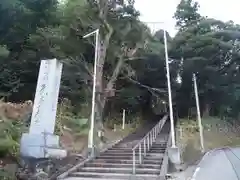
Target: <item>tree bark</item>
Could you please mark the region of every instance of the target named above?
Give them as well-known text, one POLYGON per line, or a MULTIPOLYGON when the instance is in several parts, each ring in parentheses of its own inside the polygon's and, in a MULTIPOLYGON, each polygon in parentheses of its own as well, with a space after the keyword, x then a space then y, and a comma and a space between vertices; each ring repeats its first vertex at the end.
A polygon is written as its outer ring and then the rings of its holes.
POLYGON ((205 103, 204 109, 203 112, 203 116, 205 117, 209 117, 210 115, 210 110, 211 108, 209 103, 205 103))
MULTIPOLYGON (((96 80, 96 112, 95 110, 96 116, 96 127, 95 129, 99 131, 103 131, 103 114, 105 105, 107 101, 109 91, 114 91, 114 85, 116 82, 117 78, 120 73, 122 68, 125 61, 125 57, 130 58, 128 57, 133 57, 141 45, 142 44, 137 44, 135 48, 130 50, 126 48, 126 51, 119 53, 118 61, 113 71, 113 73, 109 81, 108 81, 105 86, 105 82, 103 78, 103 73, 104 65, 106 60, 107 52, 110 42, 110 40, 113 34, 113 29, 112 27, 107 20, 107 14, 109 10, 109 4, 107 0, 99 0, 98 6, 99 10, 99 18, 101 21, 102 27, 101 25, 100 32, 100 45, 98 51, 97 73, 96 80)), ((113 0, 111 6, 114 7, 114 2, 116 5, 116 0, 113 0)))
POLYGON ((108 6, 108 1, 104 0, 100 0, 98 4, 99 10, 99 19, 102 21, 103 27, 100 28, 100 39, 98 53, 97 69, 96 82, 96 102, 95 100, 96 106, 95 111, 96 115, 95 122, 96 128, 94 128, 98 131, 102 131, 103 129, 103 113, 104 107, 106 103, 106 99, 104 91, 103 78, 103 71, 106 58, 107 50, 109 46, 110 40, 112 36, 113 32, 113 28, 111 26, 107 21, 108 6))

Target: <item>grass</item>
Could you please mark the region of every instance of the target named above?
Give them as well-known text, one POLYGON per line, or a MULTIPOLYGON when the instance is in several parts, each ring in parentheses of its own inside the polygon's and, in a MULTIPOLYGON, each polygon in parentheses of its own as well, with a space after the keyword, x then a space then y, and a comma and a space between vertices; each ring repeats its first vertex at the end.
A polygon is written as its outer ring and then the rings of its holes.
MULTIPOLYGON (((220 119, 215 117, 206 117, 202 119, 203 131, 205 151, 209 151, 209 150, 226 146, 231 146, 235 147, 240 145, 240 137, 238 131, 240 128, 238 124, 232 125, 226 121, 220 119)), ((182 158, 185 163, 191 163, 196 160, 201 156, 201 152, 200 139, 198 125, 196 120, 180 119, 177 125, 177 143, 181 150, 182 158)))

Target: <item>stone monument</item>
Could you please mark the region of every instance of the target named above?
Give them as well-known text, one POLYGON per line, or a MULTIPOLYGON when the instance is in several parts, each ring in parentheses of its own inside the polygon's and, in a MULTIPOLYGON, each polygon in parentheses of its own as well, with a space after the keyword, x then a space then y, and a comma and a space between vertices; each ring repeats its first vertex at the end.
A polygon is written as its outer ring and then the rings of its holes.
POLYGON ((22 157, 37 158, 50 158, 48 157, 57 158, 66 157, 66 151, 60 148, 59 141, 59 136, 54 135, 55 124, 59 91, 63 64, 54 58, 50 60, 42 60, 41 62, 38 79, 34 102, 29 131, 29 133, 24 133, 22 136, 20 146, 20 152, 22 157))

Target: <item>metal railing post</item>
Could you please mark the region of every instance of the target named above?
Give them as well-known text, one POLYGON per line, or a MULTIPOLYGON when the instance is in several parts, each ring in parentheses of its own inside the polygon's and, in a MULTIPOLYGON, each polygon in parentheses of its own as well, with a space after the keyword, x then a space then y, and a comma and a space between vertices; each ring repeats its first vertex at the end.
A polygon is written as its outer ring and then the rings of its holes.
POLYGON ((144 156, 146 156, 146 139, 144 139, 144 156))
MULTIPOLYGON (((154 137, 156 140, 156 136, 157 130, 155 126, 155 132, 154 137)), ((155 140, 154 139, 154 141, 155 141, 155 140)))
POLYGON ((153 133, 151 131, 150 135, 151 133, 151 147, 153 143, 153 133))
POLYGON ((150 150, 150 137, 148 133, 147 139, 147 143, 148 151, 150 150))
POLYGON ((139 145, 139 164, 142 164, 142 160, 141 149, 141 142, 139 145))
POLYGON ((131 173, 135 174, 136 172, 136 163, 135 150, 133 150, 133 172, 131 173))
POLYGON ((135 174, 136 174, 136 162, 137 164, 136 159, 136 149, 139 148, 139 154, 138 152, 139 157, 139 164, 142 164, 143 158, 147 155, 147 151, 149 151, 154 142, 156 142, 157 137, 166 121, 167 116, 166 116, 148 132, 133 148, 132 150, 133 152, 133 156, 132 158, 133 162, 133 166, 132 173, 135 174), (142 142, 143 144, 143 149, 142 146, 142 142))
POLYGON ((153 135, 154 139, 154 143, 155 142, 156 130, 156 128, 154 128, 154 137, 153 135))
POLYGON ((150 143, 150 147, 152 145, 152 141, 151 132, 149 134, 150 143))
POLYGON ((153 145, 154 141, 154 130, 152 133, 152 144, 150 145, 153 145))

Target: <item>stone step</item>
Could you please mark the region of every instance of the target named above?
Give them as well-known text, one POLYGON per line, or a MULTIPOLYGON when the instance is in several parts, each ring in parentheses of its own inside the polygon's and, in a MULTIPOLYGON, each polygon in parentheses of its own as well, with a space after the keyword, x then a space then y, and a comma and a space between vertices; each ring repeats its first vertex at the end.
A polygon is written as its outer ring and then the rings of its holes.
POLYGON ((147 156, 158 156, 156 157, 160 156, 163 157, 164 155, 164 153, 159 152, 161 153, 155 153, 150 151, 150 152, 147 153, 147 156))
MULTIPOLYGON (((103 153, 103 154, 108 153, 122 153, 123 154, 128 153, 132 153, 133 151, 131 148, 129 149, 110 149, 103 153)), ((166 147, 150 147, 150 150, 149 151, 154 150, 156 150, 165 151, 166 147)), ((136 148, 135 151, 136 153, 139 152, 139 148, 136 148)), ((141 148, 142 153, 144 150, 144 148, 141 148)), ((147 149, 146 147, 146 151, 148 151, 147 149)))
POLYGON ((163 145, 157 144, 154 143, 152 146, 152 147, 165 148, 167 147, 167 145, 163 145))
MULTIPOLYGON (((89 177, 69 177, 64 179, 65 180, 102 180, 104 179, 100 178, 95 177, 97 178, 89 177)), ((121 179, 112 179, 111 177, 111 180, 123 180, 121 179)))
MULTIPOLYGON (((109 158, 107 157, 112 157, 123 158, 124 160, 125 156, 127 158, 134 156, 133 155, 132 153, 124 154, 119 154, 115 153, 117 154, 111 154, 109 153, 105 154, 105 153, 101 155, 96 158, 104 157, 109 158)), ((146 156, 162 157, 164 156, 164 152, 153 152, 149 151, 151 152, 146 152, 146 156)), ((135 156, 139 156, 139 151, 135 153, 135 156)), ((142 157, 144 153, 145 152, 141 152, 142 157)))
MULTIPOLYGON (((120 156, 122 157, 118 156, 101 156, 95 159, 105 160, 107 161, 110 160, 131 160, 132 162, 133 157, 131 156, 120 156)), ((146 155, 148 156, 142 156, 142 159, 145 160, 154 160, 154 161, 156 160, 160 162, 162 161, 164 155, 162 154, 161 156, 161 154, 157 156, 146 155)), ((139 160, 139 156, 135 156, 135 159, 138 160, 139 160)))
POLYGON ((152 149, 151 148, 150 153, 165 153, 166 149, 152 149))
POLYGON ((131 176, 127 178, 119 178, 115 179, 117 178, 113 178, 109 177, 111 178, 108 178, 104 177, 106 178, 91 177, 70 177, 63 180, 107 180, 105 179, 114 180, 124 180, 122 179, 127 180, 159 180, 159 177, 149 177, 151 178, 138 176, 137 177, 135 176, 131 176))
POLYGON ((164 156, 146 156, 145 155, 144 160, 155 160, 162 161, 163 157, 164 156))
MULTIPOLYGON (((100 155, 101 157, 101 155, 116 156, 132 156, 133 154, 133 153, 129 151, 130 152, 123 152, 119 151, 121 152, 117 152, 113 151, 115 152, 106 152, 100 155)), ((138 151, 134 154, 138 155, 139 153, 139 151, 138 151)))
POLYGON ((71 174, 72 177, 80 177, 85 179, 90 177, 91 178, 102 178, 103 180, 110 179, 120 179, 131 180, 135 179, 140 180, 157 180, 158 176, 159 175, 148 174, 144 174, 138 175, 140 174, 132 175, 132 173, 104 173, 86 172, 76 172, 71 174))
POLYGON ((150 151, 151 153, 152 150, 159 151, 164 151, 165 153, 166 148, 150 148, 149 152, 150 151))
MULTIPOLYGON (((125 153, 123 154, 128 153, 132 153, 133 152, 132 149, 120 149, 122 150, 115 149, 111 149, 109 150, 104 153, 103 154, 111 152, 112 154, 112 152, 115 153, 125 153)), ((138 148, 135 150, 136 154, 139 150, 139 148, 138 148)), ((141 150, 143 153, 144 149, 144 148, 142 148, 141 150)))
MULTIPOLYGON (((67 178, 63 179, 65 180, 103 180, 103 178, 91 177, 69 177, 67 178)), ((111 178, 111 180, 123 180, 121 179, 117 179, 113 178, 115 179, 111 178)))
POLYGON ((132 159, 132 155, 128 156, 129 155, 125 156, 114 156, 102 155, 98 157, 95 158, 98 159, 117 159, 115 160, 120 159, 124 160, 131 159, 132 159))
POLYGON ((117 149, 108 149, 107 151, 102 154, 107 153, 111 153, 109 152, 114 153, 132 153, 132 149, 125 150, 117 149))
POLYGON ((167 146, 167 144, 161 144, 153 143, 152 147, 161 147, 166 148, 167 146))
POLYGON ((166 145, 167 144, 167 140, 162 140, 157 138, 155 141, 156 144, 162 145, 166 145))
MULTIPOLYGON (((79 170, 82 172, 90 172, 107 173, 126 173, 131 174, 133 170, 131 169, 133 168, 123 168, 125 167, 121 168, 122 167, 118 168, 112 168, 96 167, 84 167, 79 170)), ((160 170, 158 169, 141 168, 136 168, 136 174, 158 174, 156 175, 160 174, 160 170)))
MULTIPOLYGON (((109 152, 107 153, 105 153, 99 156, 100 157, 109 157, 107 156, 114 157, 132 157, 133 155, 134 154, 130 152, 124 153, 119 153, 113 152, 115 153, 109 152)), ((159 152, 157 151, 153 152, 149 151, 151 152, 146 152, 146 156, 162 157, 164 156, 164 152, 159 152)), ((136 153, 135 151, 135 156, 138 157, 139 155, 139 151, 137 151, 136 153)), ((141 155, 145 154, 143 153, 145 152, 141 152, 141 155)))
POLYGON ((128 151, 132 151, 132 148, 122 148, 124 149, 118 148, 111 148, 106 151, 125 151, 123 152, 128 151))
MULTIPOLYGON (((131 164, 134 162, 130 159, 124 159, 126 160, 120 159, 96 159, 93 161, 91 162, 98 163, 107 163, 122 164, 131 164)), ((152 159, 151 160, 145 159, 143 159, 143 163, 152 164, 160 164, 161 162, 160 160, 156 160, 152 159)), ((136 164, 140 163, 139 162, 139 161, 136 157, 136 164)))
MULTIPOLYGON (((116 167, 119 167, 132 168, 133 164, 132 166, 132 162, 131 164, 121 164, 105 163, 99 163, 94 162, 90 163, 86 163, 85 166, 86 167, 104 167, 109 168, 114 167, 112 168, 116 167)), ((140 164, 142 165, 137 165, 137 167, 148 168, 154 168, 158 169, 156 168, 160 169, 160 164, 140 164)))
MULTIPOLYGON (((140 131, 134 135, 134 133, 116 145, 106 151, 102 153, 96 158, 88 162, 82 167, 80 167, 77 171, 69 174, 69 178, 64 179, 67 180, 121 180, 159 180, 159 175, 164 154, 165 154, 167 143, 166 144, 168 136, 167 132, 158 134, 157 139, 153 143, 149 150, 150 151, 146 150, 146 156, 142 157, 142 165, 139 164, 139 147, 137 147, 135 151, 136 165, 136 175, 132 175, 132 168, 133 164, 132 157, 133 159, 132 153, 133 154, 132 148, 142 139, 147 132, 147 129, 146 132, 140 131)), ((144 153, 144 146, 147 150, 147 142, 145 147, 142 143, 141 148, 141 155, 145 154, 144 153)))
MULTIPOLYGON (((136 145, 132 146, 121 146, 117 147, 115 146, 109 149, 123 149, 121 150, 127 149, 131 149, 136 145)), ((167 145, 165 142, 164 144, 162 143, 153 142, 152 147, 164 147, 164 149, 167 145)), ((142 149, 144 145, 143 146, 143 142, 141 145, 142 149)), ((146 145, 147 147, 147 143, 146 141, 146 145)))
MULTIPOLYGON (((117 148, 122 149, 127 148, 131 148, 137 145, 137 143, 135 144, 129 145, 123 146, 125 145, 119 146, 114 146, 111 148, 117 148)), ((166 146, 167 144, 168 143, 162 142, 153 141, 153 145, 162 146, 166 146)), ((141 144, 143 145, 143 141, 141 144)), ((147 140, 146 143, 147 145, 147 140)))

